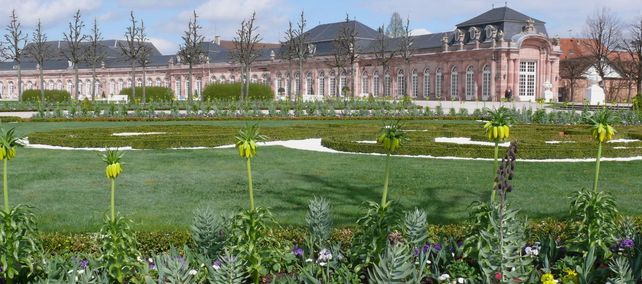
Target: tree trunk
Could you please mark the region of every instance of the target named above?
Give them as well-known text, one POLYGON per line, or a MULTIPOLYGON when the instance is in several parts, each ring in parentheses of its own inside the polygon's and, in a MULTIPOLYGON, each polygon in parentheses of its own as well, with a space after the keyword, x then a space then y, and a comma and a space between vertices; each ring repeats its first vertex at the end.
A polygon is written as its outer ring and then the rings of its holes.
POLYGON ((43 77, 44 79, 43 71, 43 67, 41 64, 39 71, 40 87, 40 91, 41 101, 44 105, 45 101, 45 97, 44 82, 43 77))
POLYGON ((132 62, 131 69, 131 81, 132 79, 131 88, 131 96, 130 100, 133 101, 135 101, 135 96, 136 94, 135 89, 136 85, 135 76, 135 62, 132 62))
POLYGON ((356 87, 355 72, 354 63, 351 63, 350 74, 351 72, 351 92, 353 99, 356 95, 356 87))
POLYGON ((245 86, 244 85, 245 90, 245 95, 248 100, 249 100, 249 88, 251 81, 250 82, 251 70, 251 66, 248 66, 246 69, 246 74, 247 72, 245 86))
POLYGON ((292 90, 291 86, 292 78, 292 65, 291 61, 289 61, 288 70, 287 86, 288 92, 288 97, 289 97, 292 102, 294 99, 292 95, 292 90))
POLYGON ((301 58, 299 60, 299 83, 297 87, 297 96, 303 96, 302 89, 302 81, 304 76, 303 75, 303 62, 301 58))
POLYGON ((193 85, 193 69, 192 71, 193 66, 191 62, 190 61, 189 66, 188 83, 189 81, 188 88, 188 102, 191 103, 192 103, 193 99, 192 89, 193 85))
POLYGON ((76 66, 76 64, 74 64, 74 92, 74 96, 76 100, 79 100, 78 83, 79 79, 78 70, 76 66))
POLYGON ((146 70, 145 66, 142 66, 143 73, 142 84, 142 104, 145 104, 146 102, 146 70))
POLYGON ((570 102, 573 102, 574 101, 573 97, 574 99, 574 82, 575 84, 574 80, 571 80, 570 83, 570 102))
POLYGON ((91 99, 93 103, 95 101, 96 83, 96 67, 94 66, 92 66, 92 78, 91 95, 91 99))
POLYGON ((17 66, 18 84, 18 100, 21 101, 22 101, 22 92, 23 90, 21 72, 21 66, 19 62, 17 66))

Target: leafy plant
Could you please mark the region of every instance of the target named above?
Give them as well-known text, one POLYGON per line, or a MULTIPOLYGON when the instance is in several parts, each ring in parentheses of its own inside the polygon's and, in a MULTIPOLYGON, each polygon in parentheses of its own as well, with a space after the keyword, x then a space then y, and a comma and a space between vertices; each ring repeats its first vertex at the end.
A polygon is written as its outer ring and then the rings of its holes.
POLYGON ((100 250, 101 256, 99 261, 104 264, 111 282, 124 283, 128 281, 131 277, 135 276, 140 264, 135 260, 141 254, 138 250, 138 242, 133 234, 129 225, 130 221, 120 217, 112 219, 106 216, 104 224, 100 231, 101 240, 100 245, 100 250))
POLYGON ((235 145, 238 150, 241 157, 246 159, 246 163, 248 182, 248 188, 250 203, 250 211, 255 209, 254 203, 253 186, 251 168, 251 160, 256 154, 256 146, 257 142, 265 141, 267 137, 259 133, 259 128, 257 124, 252 125, 247 125, 242 129, 239 132, 235 137, 236 141, 235 145))
POLYGON ((584 250, 593 247, 599 248, 604 253, 609 254, 609 247, 615 240, 615 234, 620 216, 614 200, 610 194, 606 192, 591 191, 586 189, 582 189, 571 196, 572 201, 571 204, 570 213, 573 217, 575 222, 572 228, 575 237, 570 241, 575 245, 577 250, 584 250))
POLYGON ((329 241, 332 225, 332 221, 330 213, 330 206, 327 200, 322 197, 316 197, 310 201, 308 207, 308 212, 306 217, 306 221, 310 234, 309 239, 316 247, 322 247, 327 244, 328 239, 329 241))
POLYGON ((593 115, 586 118, 591 126, 591 134, 593 138, 597 141, 598 146, 598 150, 596 158, 595 178, 594 179, 593 190, 596 191, 598 190, 598 181, 600 169, 600 161, 602 153, 602 144, 607 142, 612 139, 614 134, 615 136, 616 130, 610 125, 614 123, 612 113, 606 108, 593 112, 593 115))
POLYGON ((418 282, 411 282, 410 280, 413 273, 414 267, 411 261, 411 257, 406 248, 400 243, 392 244, 388 246, 385 253, 378 262, 378 263, 368 270, 369 279, 370 283, 420 283, 418 282))
POLYGON ((411 247, 416 248, 421 248, 424 244, 428 238, 427 223, 426 219, 427 215, 425 211, 415 208, 415 210, 406 213, 404 221, 404 230, 406 238, 411 246, 411 247))
POLYGON ((217 214, 209 208, 199 208, 195 210, 191 227, 191 236, 199 252, 210 257, 216 256, 224 246, 226 241, 229 236, 228 220, 217 214))
POLYGON ((158 281, 146 281, 149 283, 169 283, 180 284, 197 283, 197 277, 198 271, 190 266, 192 253, 188 247, 184 247, 184 253, 180 253, 176 248, 171 248, 169 252, 158 255, 154 257, 154 263, 158 276, 158 281))
POLYGON ((115 220, 116 216, 115 211, 115 181, 122 171, 122 167, 120 161, 124 153, 119 152, 118 150, 106 149, 106 153, 101 155, 101 159, 107 164, 105 171, 106 176, 111 182, 111 201, 110 205, 111 211, 111 220, 115 220))
POLYGON ((356 271, 366 268, 378 261, 379 257, 387 246, 389 234, 396 228, 400 217, 400 212, 397 208, 396 204, 389 201, 385 206, 381 206, 377 203, 373 202, 366 202, 367 213, 357 221, 358 228, 352 240, 350 255, 356 271))
POLYGON ((390 157, 392 153, 393 153, 402 146, 402 141, 407 140, 406 133, 402 130, 402 126, 400 122, 396 121, 397 122, 384 122, 384 125, 380 131, 377 139, 377 143, 382 145, 386 153, 384 184, 382 199, 380 205, 382 207, 386 206, 387 201, 388 189, 390 170, 390 157))
POLYGON ((0 217, 2 221, 0 233, 0 279, 5 279, 7 284, 18 283, 26 283, 33 279, 41 269, 42 249, 37 233, 35 218, 29 207, 19 205, 7 211, 0 212, 0 217))
POLYGON ((621 257, 617 257, 612 259, 609 265, 610 270, 615 274, 614 277, 610 278, 609 281, 614 284, 634 284, 638 281, 633 276, 631 267, 627 258, 621 257))
POLYGON ((232 284, 240 284, 244 283, 247 277, 245 270, 245 262, 241 259, 231 254, 226 250, 223 255, 218 259, 211 263, 213 264, 207 266, 208 270, 208 279, 211 283, 232 284))

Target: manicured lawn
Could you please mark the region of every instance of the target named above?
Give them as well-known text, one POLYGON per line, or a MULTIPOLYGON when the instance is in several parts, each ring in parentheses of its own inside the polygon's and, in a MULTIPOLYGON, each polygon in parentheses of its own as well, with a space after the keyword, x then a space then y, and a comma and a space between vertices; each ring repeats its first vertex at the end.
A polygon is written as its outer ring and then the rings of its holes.
MULTIPOLYGON (((244 162, 233 149, 214 150, 144 150, 126 152, 124 172, 118 180, 117 207, 120 212, 134 220, 136 229, 157 231, 189 228, 193 208, 208 206, 225 213, 248 207, 244 162)), ((348 226, 361 215, 360 205, 366 200, 379 201, 382 184, 383 158, 378 156, 321 153, 293 150, 280 147, 261 147, 253 165, 256 205, 270 207, 281 224, 303 224, 308 200, 316 195, 328 198, 333 204, 335 223, 348 226)), ((10 198, 12 204, 25 203, 36 207, 40 230, 48 231, 95 231, 101 223, 102 217, 108 211, 109 189, 108 181, 104 176, 104 165, 95 152, 19 149, 17 158, 10 162, 10 198)), ((427 209, 431 223, 460 223, 467 217, 467 207, 474 201, 488 197, 490 189, 492 161, 454 161, 407 158, 394 158, 390 198, 400 201, 406 208, 419 207, 427 209)), ((565 217, 569 202, 567 198, 571 192, 592 185, 593 163, 518 163, 513 192, 508 198, 530 218, 565 217)), ((642 169, 642 161, 630 162, 602 162, 601 188, 613 193, 623 214, 642 215, 642 180, 639 174, 642 169)), ((77 126, 76 124, 22 124, 19 131, 24 134, 36 130, 77 126)), ((80 127, 95 127, 104 123, 84 124, 80 127)), ((243 125, 245 122, 228 122, 227 125, 243 125)))

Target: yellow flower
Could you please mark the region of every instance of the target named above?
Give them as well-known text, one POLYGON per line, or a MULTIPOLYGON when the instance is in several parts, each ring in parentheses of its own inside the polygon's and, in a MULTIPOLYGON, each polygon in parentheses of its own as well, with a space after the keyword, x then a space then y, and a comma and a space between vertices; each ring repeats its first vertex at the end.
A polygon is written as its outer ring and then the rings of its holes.
POLYGON ((541 279, 540 279, 543 284, 555 284, 554 277, 551 273, 546 273, 541 276, 541 279))

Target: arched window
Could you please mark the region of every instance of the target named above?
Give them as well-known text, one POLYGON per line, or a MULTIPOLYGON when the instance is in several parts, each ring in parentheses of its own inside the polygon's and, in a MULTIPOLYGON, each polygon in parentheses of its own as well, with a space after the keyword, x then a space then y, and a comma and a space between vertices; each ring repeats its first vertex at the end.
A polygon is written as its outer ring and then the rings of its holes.
POLYGON ((30 80, 29 82, 28 80, 27 87, 28 90, 32 90, 33 88, 33 84, 30 80))
POLYGON ((101 85, 100 80, 95 80, 94 85, 95 93, 96 95, 100 95, 100 93, 101 85))
POLYGON ((309 95, 313 95, 313 86, 312 73, 310 72, 309 71, 306 75, 306 94, 309 95))
POLYGON ((349 87, 347 87, 347 76, 345 71, 344 70, 341 74, 339 82, 339 85, 340 95, 345 96, 343 95, 347 95, 345 91, 346 87, 349 91, 349 87))
POLYGON ((182 83, 180 78, 177 78, 175 82, 175 93, 178 99, 182 100, 184 99, 182 91, 182 83))
POLYGON ((236 81, 236 79, 234 75, 230 76, 230 81, 231 83, 235 83, 236 81))
POLYGON ((136 83, 136 87, 142 87, 142 81, 143 83, 142 79, 138 78, 136 83))
POLYGON ((63 90, 63 82, 60 80, 57 81, 57 85, 56 89, 59 90, 63 90))
POLYGON ((284 84, 284 80, 282 75, 279 71, 279 73, 277 73, 277 78, 276 93, 280 95, 281 95, 286 92, 284 84))
POLYGON ((301 84, 300 75, 297 71, 294 76, 295 82, 294 88, 295 88, 296 95, 302 95, 301 91, 301 84))
POLYGON ((227 83, 226 78, 223 74, 220 78, 219 82, 222 83, 227 83))
POLYGON ((383 84, 384 92, 384 97, 389 97, 391 94, 391 82, 390 75, 388 71, 386 71, 386 72, 384 75, 384 80, 383 84))
POLYGON ((373 76, 373 94, 376 98, 377 97, 380 95, 380 80, 378 71, 375 71, 374 75, 373 76))
POLYGON ((3 97, 4 92, 2 91, 4 91, 3 88, 3 84, 4 83, 0 82, 0 98, 3 97))
POLYGON ((367 95, 368 95, 370 91, 369 88, 369 80, 367 72, 364 71, 362 75, 361 86, 361 93, 367 95))
POLYGON ((402 97, 405 96, 405 79, 404 72, 403 70, 399 70, 397 76, 397 95, 398 97, 402 97))
POLYGON ((127 79, 127 87, 130 88, 132 87, 132 80, 131 79, 127 79))
POLYGON ((149 87, 153 86, 153 79, 151 78, 147 78, 147 81, 146 86, 151 86, 149 87))
POLYGON ((458 99, 458 75, 456 66, 453 66, 451 69, 450 92, 451 100, 455 100, 458 99))
POLYGON ((121 79, 119 79, 119 81, 117 93, 119 93, 125 88, 125 84, 123 80, 121 79))
POLYGON ((91 80, 87 79, 86 82, 85 87, 86 85, 86 94, 84 95, 89 96, 90 96, 92 92, 92 84, 91 80))
MULTIPOLYGON (((82 80, 78 80, 77 88, 77 92, 79 97, 82 96, 84 89, 83 83, 82 80)), ((72 95, 73 97, 73 92, 72 95)))
POLYGON ((482 100, 489 100, 490 98, 490 89, 491 71, 489 66, 485 65, 483 68, 482 75, 482 100))
POLYGON ((68 80, 67 83, 67 93, 68 91, 71 95, 72 94, 73 86, 73 82, 70 80, 68 80))
POLYGON ((336 79, 336 75, 334 71, 333 70, 330 74, 329 89, 330 87, 330 96, 334 97, 337 96, 337 90, 336 79))
POLYGON ((156 78, 156 82, 155 86, 157 87, 161 87, 162 86, 162 82, 160 78, 156 78))
POLYGON ((423 78, 423 95, 426 99, 430 97, 430 72, 428 68, 427 67, 424 71, 423 78))
POLYGON ((261 84, 262 83, 264 85, 270 85, 270 77, 269 73, 264 73, 262 76, 261 84))
POLYGON ((50 80, 48 84, 48 89, 50 90, 54 90, 55 88, 55 82, 52 80, 50 80))
POLYGON ((418 75, 415 69, 412 71, 411 84, 412 88, 411 93, 413 95, 411 96, 416 98, 418 95, 418 75))
POLYGON ((436 98, 441 98, 442 96, 443 74, 441 68, 438 68, 436 71, 435 82, 435 94, 436 98))
POLYGON ((115 94, 116 90, 116 84, 115 80, 111 79, 113 80, 110 80, 109 89, 109 94, 111 95, 115 94))
POLYGON ((8 95, 9 97, 13 97, 14 95, 14 83, 11 81, 9 81, 8 86, 8 95))
POLYGON ((325 96, 325 75, 324 71, 322 71, 319 73, 318 82, 318 95, 321 96, 325 96))
POLYGON ((473 66, 468 66, 468 67, 466 71, 465 88, 465 92, 466 100, 471 100, 475 99, 475 90, 474 77, 474 73, 473 66))

